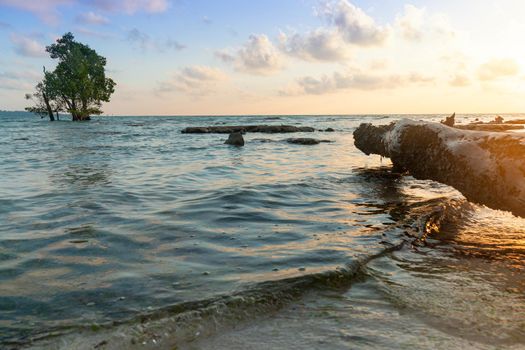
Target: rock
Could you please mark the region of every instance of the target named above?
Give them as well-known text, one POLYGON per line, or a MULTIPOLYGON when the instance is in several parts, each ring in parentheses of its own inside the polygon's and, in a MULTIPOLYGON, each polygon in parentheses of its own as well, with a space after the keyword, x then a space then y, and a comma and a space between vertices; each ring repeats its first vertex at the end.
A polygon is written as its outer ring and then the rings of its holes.
POLYGON ((455 123, 455 113, 454 113, 449 117, 445 117, 447 118, 443 121, 441 121, 441 124, 443 124, 447 126, 454 127, 455 123))
POLYGON ((462 193, 468 200, 494 209, 510 211, 515 215, 525 217, 525 135, 518 133, 502 133, 462 130, 455 128, 449 128, 437 123, 421 122, 405 119, 389 125, 377 126, 362 123, 354 132, 355 146, 366 154, 376 154, 391 158, 393 164, 398 170, 407 171, 417 179, 428 179, 440 182, 454 187, 462 193))
POLYGON ((225 144, 227 144, 237 146, 244 146, 244 140, 242 134, 239 132, 234 132, 230 134, 229 137, 225 142, 225 144))
POLYGON ((496 116, 493 122, 495 124, 502 124, 504 122, 504 118, 498 115, 497 118, 496 116))
POLYGON ((219 126, 197 127, 187 127, 180 132, 190 134, 213 133, 230 134, 235 132, 242 133, 252 132, 255 133, 284 133, 307 132, 314 132, 316 129, 309 127, 302 127, 287 125, 248 125, 244 126, 219 126))
POLYGON ((311 145, 316 145, 320 143, 328 143, 333 141, 327 140, 320 140, 312 138, 290 138, 285 141, 292 144, 311 145))
POLYGON ((327 132, 334 132, 336 131, 332 128, 328 128, 323 131, 327 132))

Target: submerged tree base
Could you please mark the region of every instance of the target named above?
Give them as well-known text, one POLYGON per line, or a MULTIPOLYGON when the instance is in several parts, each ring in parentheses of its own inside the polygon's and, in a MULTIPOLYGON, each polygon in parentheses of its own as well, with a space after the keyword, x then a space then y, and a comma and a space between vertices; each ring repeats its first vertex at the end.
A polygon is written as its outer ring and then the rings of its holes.
POLYGON ((525 217, 525 136, 518 133, 502 133, 462 130, 435 123, 414 121, 405 119, 389 125, 377 126, 362 124, 354 131, 355 146, 366 154, 376 154, 390 158, 397 169, 407 171, 416 178, 434 180, 451 186, 457 189, 470 201, 495 209, 510 211, 515 215, 525 217))

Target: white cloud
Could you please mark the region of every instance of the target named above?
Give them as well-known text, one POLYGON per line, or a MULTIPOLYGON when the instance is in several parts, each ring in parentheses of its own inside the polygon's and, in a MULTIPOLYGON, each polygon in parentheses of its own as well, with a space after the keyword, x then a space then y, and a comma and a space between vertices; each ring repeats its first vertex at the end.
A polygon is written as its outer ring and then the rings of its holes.
POLYGON ((410 40, 421 40, 423 35, 423 28, 425 21, 425 9, 421 9, 409 4, 405 6, 403 15, 398 15, 395 22, 395 27, 403 38, 410 40))
POLYGON ((218 83, 228 80, 228 76, 219 69, 207 66, 194 65, 194 66, 185 67, 176 72, 171 80, 159 83, 157 91, 161 93, 168 92, 177 91, 193 95, 205 95, 214 91, 218 83))
POLYGON ((364 90, 392 89, 414 84, 427 84, 433 82, 434 78, 415 73, 411 73, 403 75, 377 75, 358 72, 335 72, 331 75, 324 75, 319 78, 308 76, 299 78, 295 82, 279 92, 280 95, 321 95, 351 89, 364 90))
POLYGON ((84 13, 77 16, 77 20, 82 23, 87 24, 104 25, 109 23, 109 19, 101 15, 91 11, 90 12, 84 13))
POLYGON ((251 35, 246 43, 233 54, 224 50, 215 52, 217 57, 226 63, 233 63, 236 69, 239 71, 251 74, 262 75, 269 75, 275 73, 283 68, 284 65, 283 58, 279 51, 273 44, 266 35, 251 35))
POLYGON ((98 8, 108 11, 120 12, 124 12, 128 14, 132 14, 143 11, 149 13, 159 13, 164 12, 169 8, 169 4, 168 0, 93 0, 93 5, 98 8))
POLYGON ((280 48, 287 54, 308 61, 339 61, 348 58, 349 54, 349 50, 347 45, 342 39, 338 32, 332 30, 318 29, 305 35, 297 34, 287 35, 283 33, 280 36, 280 48))
POLYGON ((450 24, 447 16, 439 13, 428 13, 425 8, 421 8, 411 5, 405 5, 403 13, 397 15, 392 30, 403 38, 410 41, 429 41, 439 37, 449 39, 453 37, 457 34, 450 24))
POLYGON ((37 16, 45 22, 49 24, 55 24, 58 22, 59 14, 57 8, 64 5, 69 5, 75 2, 73 0, 0 0, 0 5, 8 6, 30 12, 37 16))
POLYGON ((481 65, 478 70, 478 75, 479 79, 484 81, 493 80, 506 77, 516 76, 519 72, 519 67, 515 60, 508 58, 501 59, 493 59, 481 65))
MULTIPOLYGON (((45 22, 56 26, 61 16, 58 10, 61 6, 83 3, 88 6, 91 6, 100 10, 116 12, 123 12, 130 15, 138 12, 157 13, 165 12, 169 7, 169 0, 0 0, 0 5, 7 6, 30 12, 37 16, 45 22)), ((98 22, 99 25, 107 19, 92 12, 86 14, 84 20, 92 24, 98 22)))
POLYGON ((371 46, 380 45, 384 43, 389 33, 389 29, 375 23, 374 19, 366 14, 364 11, 346 0, 332 1, 324 2, 321 7, 317 9, 318 14, 323 18, 327 20, 329 24, 335 26, 346 42, 361 46, 371 46))
POLYGON ((46 56, 45 47, 34 39, 30 37, 14 33, 9 36, 13 44, 15 52, 20 55, 28 57, 41 57, 46 56))

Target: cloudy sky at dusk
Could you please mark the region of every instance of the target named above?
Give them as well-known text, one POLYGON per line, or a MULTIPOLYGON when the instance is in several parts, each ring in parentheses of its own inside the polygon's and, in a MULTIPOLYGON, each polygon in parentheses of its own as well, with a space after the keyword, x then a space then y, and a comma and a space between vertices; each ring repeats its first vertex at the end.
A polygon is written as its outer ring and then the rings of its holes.
POLYGON ((525 0, 444 0, 440 1, 300 0, 268 0, 262 1, 220 0, 0 0, 0 109, 19 110, 27 105, 24 96, 41 78, 42 65, 52 70, 54 62, 46 54, 44 47, 69 30, 79 41, 86 43, 108 59, 108 74, 119 84, 111 102, 104 106, 105 113, 126 115, 251 114, 353 114, 374 113, 523 112, 525 108, 525 0))

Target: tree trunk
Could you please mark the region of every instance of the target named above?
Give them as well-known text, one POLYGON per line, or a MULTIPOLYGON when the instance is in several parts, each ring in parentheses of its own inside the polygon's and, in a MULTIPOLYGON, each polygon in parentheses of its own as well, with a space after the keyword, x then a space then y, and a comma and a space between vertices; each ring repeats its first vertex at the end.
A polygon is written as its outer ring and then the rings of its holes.
POLYGON ((54 121, 55 120, 52 109, 50 105, 49 100, 46 94, 43 92, 42 94, 46 107, 50 121, 54 121))
POLYGON ((525 217, 525 135, 518 133, 500 133, 462 130, 451 128, 441 124, 408 120, 402 120, 386 126, 373 126, 369 124, 362 124, 354 133, 355 146, 366 154, 378 154, 391 159, 395 167, 407 171, 416 178, 433 180, 452 186, 461 192, 468 200, 495 209, 510 211, 515 215, 525 217))

